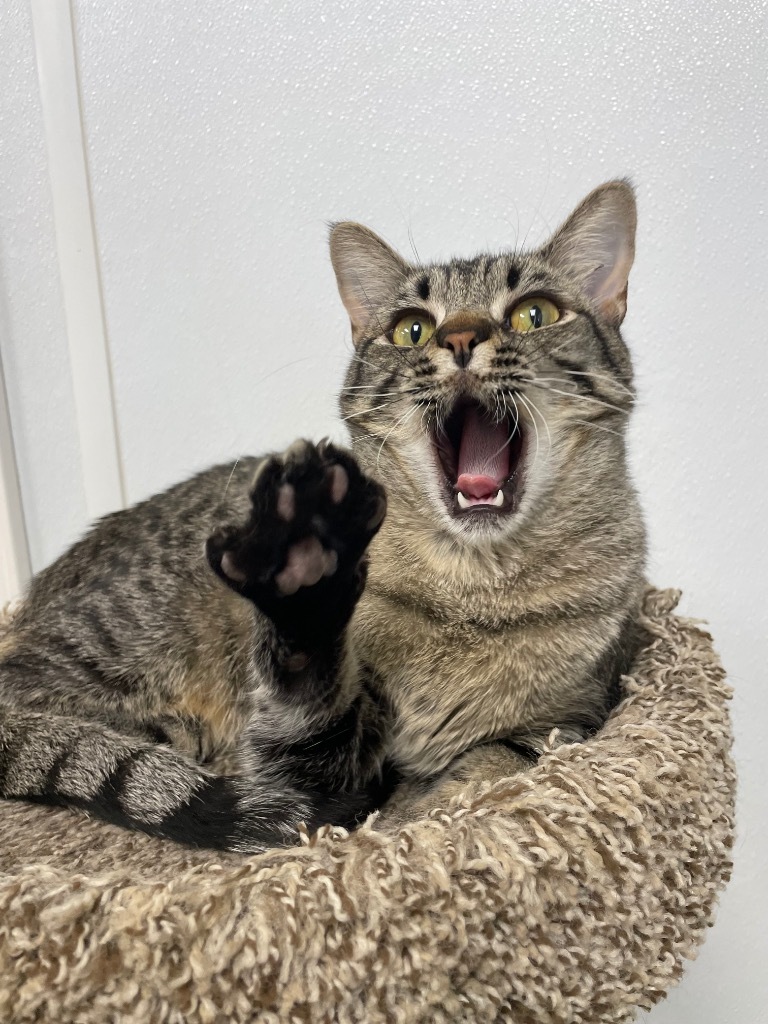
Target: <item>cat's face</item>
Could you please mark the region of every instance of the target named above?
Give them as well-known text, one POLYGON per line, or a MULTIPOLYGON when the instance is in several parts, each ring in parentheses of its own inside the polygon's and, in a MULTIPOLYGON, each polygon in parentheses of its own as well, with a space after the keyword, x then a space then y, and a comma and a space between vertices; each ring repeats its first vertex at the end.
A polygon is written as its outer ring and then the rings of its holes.
POLYGON ((341 294, 351 318, 355 351, 340 402, 359 458, 387 485, 390 500, 436 522, 454 536, 470 542, 505 537, 550 505, 595 499, 595 487, 617 458, 623 463, 623 428, 632 400, 630 359, 618 330, 626 309, 627 278, 634 252, 635 207, 632 189, 623 182, 612 182, 592 192, 547 244, 535 252, 491 255, 420 267, 406 262, 373 233, 358 224, 342 223, 332 229, 331 254, 341 294))

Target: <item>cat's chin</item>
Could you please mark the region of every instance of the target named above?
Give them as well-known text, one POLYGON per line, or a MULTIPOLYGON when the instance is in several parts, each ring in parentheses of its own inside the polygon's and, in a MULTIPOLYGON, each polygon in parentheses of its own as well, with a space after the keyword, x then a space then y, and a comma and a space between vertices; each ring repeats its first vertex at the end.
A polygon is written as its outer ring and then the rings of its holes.
POLYGON ((476 401, 462 399, 456 403, 440 428, 433 431, 431 439, 440 492, 450 515, 457 523, 468 529, 478 528, 485 532, 489 529, 499 528, 518 511, 524 490, 527 438, 525 426, 521 420, 506 416, 499 421, 491 409, 476 401))

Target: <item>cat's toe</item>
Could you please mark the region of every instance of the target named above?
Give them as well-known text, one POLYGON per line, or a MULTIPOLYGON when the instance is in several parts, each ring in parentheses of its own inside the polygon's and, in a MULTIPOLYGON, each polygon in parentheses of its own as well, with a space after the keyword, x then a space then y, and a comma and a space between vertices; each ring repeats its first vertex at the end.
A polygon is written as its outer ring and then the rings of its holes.
POLYGON ((234 555, 231 551, 224 551, 219 562, 219 567, 221 571, 228 579, 237 583, 243 583, 247 578, 247 573, 237 566, 234 555))
POLYGON ((217 575, 227 583, 239 585, 246 579, 247 575, 239 565, 235 551, 236 545, 236 535, 232 528, 224 528, 213 533, 207 540, 205 544, 205 556, 210 566, 217 575))

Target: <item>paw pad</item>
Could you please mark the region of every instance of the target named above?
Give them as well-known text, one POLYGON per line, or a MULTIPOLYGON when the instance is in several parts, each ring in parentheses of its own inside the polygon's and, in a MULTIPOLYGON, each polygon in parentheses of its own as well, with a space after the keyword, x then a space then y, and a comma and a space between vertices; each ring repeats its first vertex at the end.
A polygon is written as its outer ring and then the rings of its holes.
POLYGON ((289 548, 285 566, 275 577, 275 583, 280 593, 285 596, 296 593, 300 587, 312 586, 325 576, 333 575, 339 562, 336 552, 324 549, 317 537, 306 537, 289 548))
POLYGON ((330 485, 330 493, 331 501, 337 505, 343 500, 347 493, 349 488, 349 477, 343 466, 336 464, 329 469, 328 474, 330 485))
POLYGON ((296 495, 294 486, 286 483, 279 487, 277 495, 277 513, 280 518, 289 524, 295 518, 296 510, 296 495))

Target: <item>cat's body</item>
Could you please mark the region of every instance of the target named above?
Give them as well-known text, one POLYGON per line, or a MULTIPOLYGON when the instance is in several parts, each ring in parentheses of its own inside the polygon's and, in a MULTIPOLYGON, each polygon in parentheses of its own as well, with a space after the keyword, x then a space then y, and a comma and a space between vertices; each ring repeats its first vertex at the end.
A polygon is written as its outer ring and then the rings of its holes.
POLYGON ((298 822, 350 821, 383 800, 390 777, 434 777, 473 745, 499 739, 536 750, 555 726, 569 739, 600 724, 633 650, 644 557, 644 530, 625 465, 624 423, 632 402, 631 364, 619 332, 633 250, 634 206, 629 187, 615 182, 592 194, 547 247, 534 254, 493 256, 429 267, 409 267, 374 235, 356 225, 338 225, 332 236, 332 257, 357 346, 341 400, 359 463, 331 446, 295 445, 284 455, 214 469, 99 524, 88 537, 37 578, 9 636, 0 642, 0 795, 74 804, 128 826, 187 842, 248 850, 293 838, 298 822))

